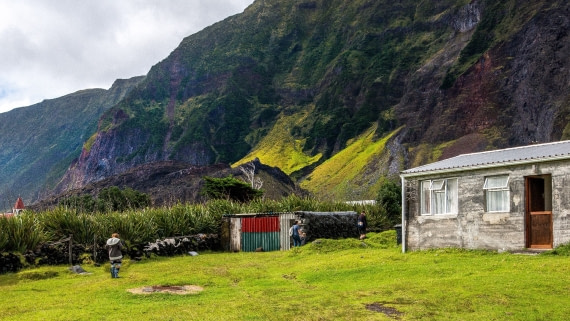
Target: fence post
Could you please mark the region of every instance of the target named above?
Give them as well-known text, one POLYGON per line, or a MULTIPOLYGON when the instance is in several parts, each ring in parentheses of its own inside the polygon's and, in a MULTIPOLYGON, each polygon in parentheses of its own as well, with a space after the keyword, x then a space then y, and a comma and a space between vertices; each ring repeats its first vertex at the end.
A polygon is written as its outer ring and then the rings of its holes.
POLYGON ((72 242, 73 234, 71 234, 69 238, 69 262, 70 266, 73 266, 72 257, 72 242))
POLYGON ((94 238, 93 255, 93 260, 95 264, 97 261, 97 245, 96 238, 97 240, 96 234, 94 234, 94 238))

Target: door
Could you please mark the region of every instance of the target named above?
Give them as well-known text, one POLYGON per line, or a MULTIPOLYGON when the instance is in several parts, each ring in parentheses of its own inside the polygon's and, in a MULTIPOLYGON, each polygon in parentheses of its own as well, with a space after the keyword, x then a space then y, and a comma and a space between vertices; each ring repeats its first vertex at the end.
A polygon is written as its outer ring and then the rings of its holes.
POLYGON ((544 175, 546 176, 526 177, 525 182, 526 206, 526 248, 548 249, 552 248, 553 242, 553 231, 552 216, 551 175, 544 175))

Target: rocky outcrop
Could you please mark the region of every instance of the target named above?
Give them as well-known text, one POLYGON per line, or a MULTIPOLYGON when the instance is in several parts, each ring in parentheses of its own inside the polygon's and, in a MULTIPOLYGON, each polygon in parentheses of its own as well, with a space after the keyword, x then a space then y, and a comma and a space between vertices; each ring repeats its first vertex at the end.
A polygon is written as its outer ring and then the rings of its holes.
MULTIPOLYGON (((247 178, 239 168, 232 168, 226 164, 220 164, 204 166, 198 166, 186 163, 171 161, 164 161, 145 164, 132 168, 120 174, 111 176, 96 182, 90 183, 80 188, 72 189, 57 194, 30 205, 28 208, 35 211, 39 211, 55 207, 63 198, 75 195, 89 194, 96 197, 101 190, 110 186, 117 186, 121 188, 129 188, 149 195, 153 206, 169 206, 181 203, 198 203, 206 200, 201 193, 204 182, 204 176, 220 178, 230 176, 235 177, 247 182, 247 178)), ((264 199, 278 200, 289 195, 306 196, 306 192, 301 189, 284 173, 280 169, 262 164, 257 160, 252 162, 255 169, 255 177, 263 182, 264 199)))
POLYGON ((440 53, 416 72, 409 80, 406 94, 397 107, 401 122, 408 124, 409 130, 405 142, 414 145, 421 143, 436 144, 451 141, 457 141, 447 147, 455 153, 444 153, 447 158, 462 152, 474 152, 492 148, 518 146, 538 142, 548 142, 562 139, 562 132, 568 121, 568 85, 570 81, 570 57, 567 53, 570 49, 569 29, 570 25, 568 3, 558 5, 543 4, 532 9, 538 11, 518 28, 511 26, 513 35, 500 41, 486 52, 447 89, 440 88, 445 72, 457 63, 459 55, 471 39, 474 30, 459 34, 451 39, 444 52, 440 53), (458 145, 471 146, 472 149, 458 148, 458 145))

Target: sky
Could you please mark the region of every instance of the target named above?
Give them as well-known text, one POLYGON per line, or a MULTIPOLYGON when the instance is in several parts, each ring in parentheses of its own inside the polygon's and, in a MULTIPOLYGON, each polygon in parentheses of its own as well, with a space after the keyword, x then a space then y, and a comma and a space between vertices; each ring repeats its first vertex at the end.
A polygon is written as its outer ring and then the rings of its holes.
POLYGON ((57 98, 83 89, 96 88, 109 89, 116 79, 125 79, 146 74, 152 66, 164 59, 178 46, 182 39, 232 15, 243 12, 254 0, 0 0, 0 113, 19 107, 29 106, 47 99, 57 98))

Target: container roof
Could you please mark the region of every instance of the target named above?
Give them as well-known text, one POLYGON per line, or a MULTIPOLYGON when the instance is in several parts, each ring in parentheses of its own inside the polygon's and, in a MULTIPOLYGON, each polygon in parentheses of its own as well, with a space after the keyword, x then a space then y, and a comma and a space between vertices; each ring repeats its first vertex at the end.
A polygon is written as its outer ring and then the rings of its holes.
POLYGON ((570 140, 510 148, 476 153, 464 154, 429 164, 409 169, 401 172, 402 177, 418 176, 435 173, 467 170, 530 163, 564 159, 570 159, 570 140))

